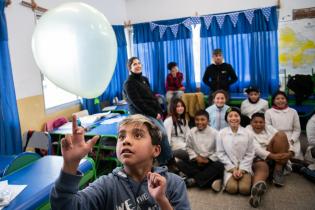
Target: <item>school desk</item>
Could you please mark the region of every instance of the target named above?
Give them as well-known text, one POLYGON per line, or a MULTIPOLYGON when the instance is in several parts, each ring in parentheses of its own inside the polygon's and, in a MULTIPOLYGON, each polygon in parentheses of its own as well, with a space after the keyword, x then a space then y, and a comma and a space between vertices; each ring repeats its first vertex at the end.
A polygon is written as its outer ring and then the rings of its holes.
MULTIPOLYGON (((8 184, 21 185, 27 185, 27 187, 13 200, 10 203, 4 210, 22 210, 45 209, 49 208, 49 197, 51 189, 59 175, 63 164, 63 158, 60 156, 44 156, 44 157, 34 162, 7 176, 1 178, 0 181, 8 180, 8 184)), ((88 177, 93 178, 95 174, 94 161, 90 159, 83 159, 80 163, 78 170, 82 172, 84 176, 81 181, 82 186, 82 180, 84 180, 88 177)))

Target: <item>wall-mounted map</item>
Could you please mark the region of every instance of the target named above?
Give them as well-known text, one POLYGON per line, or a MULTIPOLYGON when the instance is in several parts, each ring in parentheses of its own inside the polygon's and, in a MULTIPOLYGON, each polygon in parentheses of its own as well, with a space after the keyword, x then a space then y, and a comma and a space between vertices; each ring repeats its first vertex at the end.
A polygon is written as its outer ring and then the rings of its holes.
POLYGON ((280 69, 286 69, 287 74, 312 74, 312 67, 315 72, 315 19, 304 19, 302 20, 297 20, 279 23, 279 61, 280 69))

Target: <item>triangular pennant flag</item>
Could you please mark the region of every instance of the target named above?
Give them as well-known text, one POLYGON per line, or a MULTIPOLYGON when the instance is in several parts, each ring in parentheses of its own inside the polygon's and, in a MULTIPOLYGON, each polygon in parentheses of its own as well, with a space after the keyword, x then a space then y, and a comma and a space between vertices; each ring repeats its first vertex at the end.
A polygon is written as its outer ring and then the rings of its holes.
POLYGON ((263 8, 261 9, 263 14, 265 17, 268 22, 271 14, 271 8, 269 7, 265 8, 263 8))
POLYGON ((227 15, 217 15, 215 16, 220 29, 221 29, 224 23, 225 17, 227 15))
POLYGON ((204 16, 204 20, 207 30, 208 30, 212 21, 213 16, 211 15, 206 15, 208 16, 204 16))
POLYGON ((192 30, 191 25, 193 25, 193 23, 191 19, 192 18, 187 18, 187 19, 183 21, 184 26, 191 31, 192 30))
POLYGON ((160 38, 162 39, 163 36, 168 26, 164 25, 159 25, 160 38))
POLYGON ((178 30, 179 28, 179 24, 173 24, 175 25, 171 25, 169 26, 174 36, 177 37, 178 30))
POLYGON ((232 13, 228 14, 231 20, 231 22, 232 22, 234 27, 236 27, 237 21, 238 23, 238 18, 239 12, 235 13, 232 13))
POLYGON ((243 12, 245 13, 244 14, 249 23, 252 24, 252 21, 254 17, 254 11, 256 10, 247 10, 243 12))
POLYGON ((150 28, 152 32, 158 25, 154 23, 150 23, 150 28))
POLYGON ((198 24, 200 24, 200 18, 198 17, 192 17, 190 18, 192 22, 192 23, 194 26, 194 27, 198 24))

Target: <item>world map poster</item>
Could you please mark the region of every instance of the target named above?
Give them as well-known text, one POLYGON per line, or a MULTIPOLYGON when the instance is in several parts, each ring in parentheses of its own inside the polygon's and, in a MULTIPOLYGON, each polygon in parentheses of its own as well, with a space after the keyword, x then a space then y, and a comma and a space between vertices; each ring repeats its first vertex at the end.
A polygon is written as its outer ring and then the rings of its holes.
POLYGON ((279 23, 279 59, 280 71, 285 69, 287 75, 290 74, 292 75, 297 74, 312 74, 312 67, 315 72, 315 19, 305 19, 301 20, 297 20, 279 23))

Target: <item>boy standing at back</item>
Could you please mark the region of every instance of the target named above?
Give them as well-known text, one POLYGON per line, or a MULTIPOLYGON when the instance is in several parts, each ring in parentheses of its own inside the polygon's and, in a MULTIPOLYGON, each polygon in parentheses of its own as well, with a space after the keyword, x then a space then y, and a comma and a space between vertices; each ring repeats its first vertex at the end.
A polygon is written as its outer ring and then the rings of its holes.
POLYGON ((174 209, 190 209, 185 185, 182 179, 174 174, 168 173, 166 167, 153 167, 153 160, 159 155, 160 151, 161 131, 149 119, 139 114, 127 117, 120 123, 116 150, 117 156, 124 166, 122 168, 118 167, 110 174, 99 178, 83 190, 79 191, 78 187, 82 174, 76 170, 80 161, 93 147, 99 138, 95 137, 87 142, 84 139, 84 129, 77 126, 76 117, 73 117, 73 135, 66 136, 62 141, 62 152, 64 160, 64 164, 61 173, 52 190, 51 197, 51 203, 52 209, 61 209, 65 210, 70 209, 132 209, 136 210, 143 209, 161 209, 165 210, 174 209))
POLYGON ((220 49, 215 49, 212 54, 212 58, 214 63, 208 66, 205 71, 203 78, 203 82, 210 88, 210 93, 221 89, 227 91, 228 93, 229 89, 229 86, 236 82, 238 78, 237 77, 235 72, 233 68, 230 64, 223 62, 222 50, 220 49))

